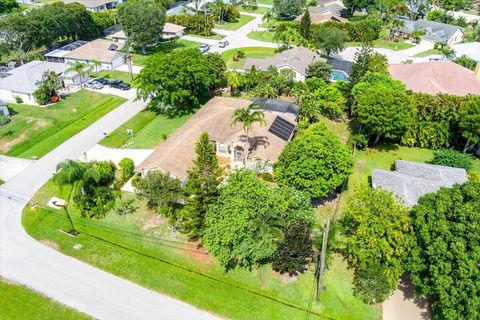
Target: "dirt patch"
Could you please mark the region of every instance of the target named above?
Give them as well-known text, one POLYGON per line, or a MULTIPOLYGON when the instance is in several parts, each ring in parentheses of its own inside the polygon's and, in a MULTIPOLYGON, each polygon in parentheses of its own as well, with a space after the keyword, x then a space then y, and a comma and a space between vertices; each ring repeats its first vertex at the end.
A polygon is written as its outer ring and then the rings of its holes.
POLYGON ((263 270, 259 270, 259 273, 258 274, 260 282, 264 285, 266 284, 266 282, 265 275, 263 270))
POLYGON ((56 250, 59 250, 59 245, 56 243, 50 240, 41 240, 40 242, 56 250))
POLYGON ((167 222, 167 219, 157 214, 153 214, 155 215, 152 215, 147 219, 142 227, 143 230, 149 230, 158 227, 158 226, 167 222))
POLYGON ((272 269, 272 274, 273 272, 274 276, 280 279, 282 283, 283 284, 287 285, 296 282, 298 279, 298 275, 290 275, 287 273, 282 274, 273 270, 272 269))
POLYGON ((26 138, 26 133, 22 133, 22 134, 15 138, 11 140, 0 140, 0 151, 6 152, 13 146, 22 141, 26 138))

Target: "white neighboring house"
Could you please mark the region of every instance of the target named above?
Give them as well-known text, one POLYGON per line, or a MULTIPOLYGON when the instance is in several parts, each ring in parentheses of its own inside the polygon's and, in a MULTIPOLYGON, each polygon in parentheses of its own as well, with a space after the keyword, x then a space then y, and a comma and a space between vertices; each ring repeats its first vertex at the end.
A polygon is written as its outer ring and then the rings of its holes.
POLYGON ((98 61, 102 64, 98 68, 99 71, 104 70, 113 70, 124 64, 126 60, 126 55, 120 51, 123 47, 123 43, 114 43, 110 41, 102 39, 97 39, 90 42, 82 41, 77 41, 55 50, 51 51, 44 55, 47 61, 52 62, 67 63, 71 61, 78 61, 86 63, 91 63, 94 61, 98 61))
POLYGON ((0 79, 0 99, 9 102, 16 102, 16 97, 18 97, 26 104, 37 105, 34 97, 34 93, 37 88, 37 82, 40 81, 45 71, 53 71, 61 77, 65 86, 80 84, 80 75, 70 72, 66 76, 64 71, 68 68, 65 64, 41 61, 32 61, 17 68, 10 70, 5 78, 0 79))
POLYGON ((450 45, 462 42, 465 36, 463 28, 456 26, 452 25, 423 19, 419 19, 415 21, 406 19, 400 19, 404 22, 404 26, 397 30, 391 30, 395 36, 409 36, 412 32, 421 30, 425 32, 425 35, 420 38, 424 40, 432 42, 438 42, 444 44, 450 45))
MULTIPOLYGON (((185 27, 176 24, 170 23, 165 23, 165 24, 162 31, 162 38, 165 39, 170 39, 176 37, 181 37, 184 33, 185 27)), ((123 30, 119 30, 108 37, 110 38, 115 42, 125 43, 127 39, 127 37, 124 31, 123 30)))
POLYGON ((460 57, 464 55, 474 60, 479 64, 480 64, 480 42, 470 42, 466 43, 462 43, 453 45, 450 47, 454 50, 456 57, 460 57))
POLYGON ((64 3, 72 3, 76 2, 81 4, 85 6, 87 10, 94 12, 98 12, 116 8, 119 3, 122 3, 126 1, 122 0, 64 0, 64 3))

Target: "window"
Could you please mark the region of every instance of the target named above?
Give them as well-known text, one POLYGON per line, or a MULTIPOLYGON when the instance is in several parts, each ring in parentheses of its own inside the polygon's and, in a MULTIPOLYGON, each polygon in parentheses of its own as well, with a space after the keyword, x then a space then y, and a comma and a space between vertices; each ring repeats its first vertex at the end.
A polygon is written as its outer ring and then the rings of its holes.
POLYGON ((222 154, 228 154, 228 146, 226 144, 222 143, 218 143, 217 146, 218 150, 217 148, 217 153, 222 154))

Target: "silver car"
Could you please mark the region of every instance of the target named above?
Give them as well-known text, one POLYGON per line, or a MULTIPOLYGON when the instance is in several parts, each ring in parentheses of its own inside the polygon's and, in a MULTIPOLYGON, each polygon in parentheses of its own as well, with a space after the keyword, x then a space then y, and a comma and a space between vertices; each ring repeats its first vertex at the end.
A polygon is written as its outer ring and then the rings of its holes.
POLYGON ((83 85, 87 88, 89 88, 97 90, 103 89, 104 85, 94 80, 89 80, 83 85))

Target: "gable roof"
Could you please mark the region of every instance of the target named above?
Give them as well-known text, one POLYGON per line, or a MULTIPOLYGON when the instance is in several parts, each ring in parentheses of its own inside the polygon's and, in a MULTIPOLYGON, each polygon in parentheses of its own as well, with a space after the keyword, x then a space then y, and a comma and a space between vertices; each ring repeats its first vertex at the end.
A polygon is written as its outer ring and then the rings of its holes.
POLYGON ((261 59, 253 58, 247 58, 245 63, 243 67, 244 70, 249 70, 254 66, 260 70, 265 71, 271 66, 278 68, 285 67, 289 67, 304 75, 305 75, 307 66, 312 63, 320 59, 320 56, 315 53, 309 49, 302 46, 300 46, 282 52, 277 54, 273 57, 261 59))
POLYGON ((460 184, 464 183, 468 180, 466 170, 462 169, 423 163, 412 162, 397 160, 395 163, 395 171, 389 171, 378 169, 372 170, 372 186, 376 188, 380 187, 391 192, 402 200, 408 207, 412 207, 417 204, 419 198, 428 193, 433 193, 442 187, 451 187, 455 184, 460 184))
MULTIPOLYGON (((246 138, 241 123, 231 127, 231 118, 234 111, 240 108, 246 108, 253 101, 240 99, 218 97, 214 97, 184 124, 162 143, 155 150, 137 169, 152 169, 157 168, 170 173, 183 181, 187 176, 187 171, 195 157, 195 145, 201 133, 208 132, 210 140, 229 144, 246 138)), ((287 141, 268 131, 268 130, 278 115, 296 125, 295 117, 287 113, 265 111, 266 126, 261 126, 255 122, 250 132, 250 138, 253 142, 253 148, 250 152, 250 156, 273 162, 277 160, 287 141)))
POLYGON ((324 6, 309 6, 308 9, 310 14, 327 13, 331 13, 341 17, 342 13, 345 9, 344 7, 336 3, 334 3, 324 6))
POLYGON ((3 89, 28 94, 32 94, 36 89, 36 82, 41 80, 42 76, 45 71, 53 71, 59 75, 63 73, 65 69, 65 65, 60 63, 47 62, 34 60, 19 67, 9 71, 7 76, 0 80, 0 87, 3 89))
POLYGON ((417 30, 422 30, 426 32, 426 34, 423 38, 433 41, 437 41, 445 43, 458 31, 464 32, 461 27, 443 23, 423 19, 419 19, 415 21, 406 19, 401 19, 405 25, 403 28, 400 28, 400 31, 409 34, 417 30))
POLYGON ((411 64, 389 64, 389 71, 392 78, 403 82, 408 89, 417 92, 425 93, 434 95, 439 93, 443 93, 461 96, 472 94, 480 95, 480 79, 476 78, 474 72, 455 63, 446 61, 432 61, 428 62, 411 64))
MULTIPOLYGON (((315 25, 323 23, 329 21, 346 22, 349 20, 342 17, 341 16, 331 12, 325 12, 321 13, 310 13, 310 15, 311 23, 315 25)), ((303 16, 302 14, 295 19, 295 21, 300 22, 303 16)))

